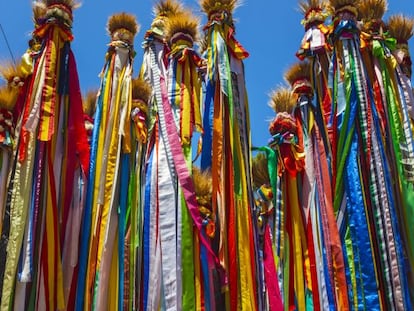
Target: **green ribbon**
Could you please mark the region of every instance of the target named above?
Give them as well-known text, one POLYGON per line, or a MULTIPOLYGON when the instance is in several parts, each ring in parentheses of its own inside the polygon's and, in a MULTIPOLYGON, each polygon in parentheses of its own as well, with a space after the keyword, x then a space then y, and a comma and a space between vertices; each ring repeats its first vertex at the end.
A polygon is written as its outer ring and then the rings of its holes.
POLYGON ((373 53, 378 59, 380 64, 382 76, 384 81, 384 89, 388 105, 387 105, 389 117, 389 127, 391 134, 392 143, 395 159, 395 165, 397 169, 397 184, 399 184, 402 207, 404 226, 406 231, 405 240, 407 246, 411 269, 414 269, 414 245, 412 238, 414 235, 414 190, 413 185, 407 181, 404 170, 402 156, 401 145, 408 145, 405 136, 396 101, 395 89, 393 87, 392 80, 386 67, 392 67, 391 63, 392 59, 386 56, 382 42, 374 39, 373 46, 373 53))
MULTIPOLYGON (((200 258, 194 258, 193 222, 188 210, 186 200, 181 191, 180 190, 181 210, 181 249, 182 271, 181 275, 182 279, 182 310, 196 310, 196 295, 194 283, 195 273, 194 260, 200 260, 200 258)), ((191 171, 191 154, 192 154, 190 146, 184 146, 183 151, 189 171, 191 171)))

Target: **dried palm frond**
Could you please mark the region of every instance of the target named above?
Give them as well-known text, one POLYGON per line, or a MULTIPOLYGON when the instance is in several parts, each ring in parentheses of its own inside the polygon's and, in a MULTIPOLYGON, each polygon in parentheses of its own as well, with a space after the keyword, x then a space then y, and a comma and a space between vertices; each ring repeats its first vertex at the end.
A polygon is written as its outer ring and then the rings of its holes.
POLYGON ((83 98, 83 112, 89 116, 92 117, 95 112, 96 107, 96 103, 98 91, 97 89, 92 89, 88 91, 87 92, 83 98))
POLYGON ((183 13, 183 8, 181 3, 177 1, 173 0, 161 0, 153 9, 155 17, 151 25, 152 30, 159 29, 155 31, 159 35, 163 36, 166 20, 171 17, 183 13))
POLYGON ((329 0, 329 7, 328 9, 330 13, 331 14, 335 16, 341 15, 341 18, 349 19, 350 18, 354 19, 358 16, 358 12, 357 8, 359 1, 363 1, 361 0, 329 0), (349 12, 351 15, 345 13, 349 12))
POLYGON ((322 9, 322 1, 320 0, 301 0, 299 3, 299 8, 302 13, 305 14, 311 10, 314 9, 322 9))
POLYGON ((9 87, 19 87, 23 85, 24 81, 31 72, 31 63, 27 64, 22 62, 16 65, 10 61, 11 62, 0 63, 0 74, 7 83, 9 87))
POLYGON ((252 165, 253 183, 254 188, 258 189, 259 188, 263 185, 269 185, 270 181, 268 169, 268 161, 266 155, 263 153, 258 153, 253 159, 252 165))
POLYGON ((303 62, 298 62, 294 64, 285 72, 284 77, 287 82, 293 87, 295 82, 299 80, 304 79, 310 81, 311 73, 311 64, 307 61, 301 61, 303 62))
POLYGON ((77 8, 80 7, 80 3, 75 0, 38 0, 33 3, 33 10, 35 26, 36 28, 40 22, 41 23, 42 19, 48 20, 52 18, 59 20, 59 25, 64 25, 69 28, 73 27, 72 26, 73 18, 72 11, 77 8))
POLYGON ((166 21, 165 34, 167 41, 170 41, 175 35, 179 34, 183 34, 189 37, 193 41, 198 41, 198 29, 200 21, 199 18, 192 14, 192 12, 188 10, 185 10, 180 13, 172 16, 166 21))
POLYGON ((387 9, 388 3, 387 5, 387 0, 363 0, 358 3, 357 9, 358 7, 359 19, 364 22, 368 22, 374 20, 381 20, 385 13, 387 9))
POLYGON ((198 204, 205 207, 207 206, 211 206, 212 196, 212 177, 210 171, 201 171, 198 167, 193 167, 192 173, 195 191, 197 199, 198 204))
POLYGON ((6 86, 4 86, 0 88, 0 109, 5 109, 9 111, 13 110, 14 107, 17 99, 18 93, 16 89, 10 88, 6 86))
POLYGON ((357 7, 359 1, 362 1, 360 0, 329 0, 330 5, 336 10, 340 9, 344 7, 350 6, 357 7))
POLYGON ((311 64, 307 61, 303 61, 297 63, 293 65, 286 71, 285 76, 285 80, 290 84, 292 88, 292 92, 298 94, 304 94, 311 95, 313 92, 313 88, 311 82, 311 64))
POLYGON ((410 17, 405 16, 401 14, 396 14, 398 15, 393 15, 389 17, 388 24, 388 29, 391 36, 396 39, 398 43, 407 43, 410 38, 414 35, 414 19, 410 17))
POLYGON ((228 11, 226 12, 231 13, 240 5, 240 1, 236 0, 219 0, 221 1, 213 0, 200 0, 200 5, 203 11, 204 11, 209 17, 211 13, 222 11, 228 11))
POLYGON ((40 19, 44 18, 46 14, 47 8, 45 3, 40 1, 34 1, 33 4, 32 11, 33 9, 33 18, 36 25, 40 19))
POLYGON ((324 8, 326 8, 327 4, 321 0, 301 0, 299 3, 299 9, 303 14, 304 15, 304 19, 302 20, 302 24, 306 26, 306 25, 317 22, 322 23, 323 23, 328 16, 329 15, 324 8))
POLYGON ((13 65, 15 64, 10 61, 3 63, 0 64, 0 74, 3 78, 8 84, 12 82, 15 77, 20 77, 21 75, 21 73, 19 69, 19 66, 13 65))
POLYGON ((144 79, 140 78, 137 78, 132 80, 132 99, 135 100, 140 100, 147 104, 149 102, 152 92, 151 86, 144 79))
POLYGON ((283 112, 289 112, 289 113, 293 110, 296 105, 296 99, 291 90, 285 87, 280 86, 282 87, 279 87, 271 93, 271 99, 269 103, 269 105, 276 113, 283 112))
POLYGON ((75 9, 79 7, 80 5, 80 3, 75 0, 41 0, 48 6, 59 4, 61 4, 67 6, 68 8, 75 9))
POLYGON ((125 41, 132 44, 135 35, 139 31, 140 27, 134 15, 127 13, 123 12, 121 13, 115 14, 110 17, 108 21, 107 28, 109 34, 113 40, 120 40, 125 41))
POLYGON ((165 17, 169 17, 178 14, 183 11, 183 8, 181 3, 177 1, 173 0, 162 0, 156 4, 153 10, 156 17, 160 16, 165 17))

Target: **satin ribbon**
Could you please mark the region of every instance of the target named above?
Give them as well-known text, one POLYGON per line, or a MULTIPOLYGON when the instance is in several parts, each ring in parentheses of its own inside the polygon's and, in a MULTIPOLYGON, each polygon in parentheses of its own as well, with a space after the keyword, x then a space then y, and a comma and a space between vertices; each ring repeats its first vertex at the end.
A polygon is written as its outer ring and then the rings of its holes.
MULTIPOLYGON (((404 170, 403 164, 408 162, 413 158, 412 153, 412 141, 410 141, 410 136, 407 137, 404 132, 404 124, 410 123, 406 108, 401 116, 397 104, 399 98, 396 94, 396 81, 391 74, 394 70, 395 60, 389 57, 390 53, 383 48, 378 41, 374 47, 373 53, 379 60, 384 88, 385 98, 388 104, 388 110, 389 128, 391 136, 391 145, 394 152, 395 169, 399 180, 399 184, 396 190, 403 206, 402 213, 406 215, 402 221, 404 230, 411 230, 407 224, 408 218, 413 209, 410 198, 414 196, 411 183, 407 182, 407 171, 404 170)), ((408 250, 409 257, 411 257, 411 251, 412 247, 411 243, 407 241, 406 246, 408 250)), ((406 296, 404 303, 407 305, 412 305, 406 296)), ((407 231, 403 232, 407 237, 407 231)))
MULTIPOLYGON (((368 225, 369 217, 366 210, 368 202, 363 189, 364 185, 361 161, 357 156, 359 145, 357 136, 358 132, 341 129, 341 131, 345 131, 352 139, 350 151, 346 161, 346 187, 348 216, 354 251, 353 250, 356 272, 357 291, 358 303, 359 308, 379 308, 380 303, 377 288, 378 284, 375 280, 367 275, 375 275, 375 266, 372 247, 372 232, 368 225), (365 256, 361 256, 361 250, 370 250, 365 256)), ((359 56, 352 40, 343 41, 344 47, 343 51, 346 64, 346 70, 350 72, 356 72, 355 76, 350 76, 347 85, 347 93, 349 97, 349 104, 351 108, 351 113, 349 119, 348 124, 352 124, 357 116, 355 113, 358 105, 365 108, 366 102, 362 90, 364 86, 361 81, 357 80, 359 72, 357 61, 359 56)), ((366 141, 367 130, 363 128, 361 131, 363 141, 366 141)))
MULTIPOLYGON (((97 163, 98 143, 98 137, 100 130, 100 126, 102 118, 103 102, 103 94, 100 92, 97 101, 91 147, 90 160, 90 166, 88 171, 90 178, 87 187, 84 217, 81 229, 80 249, 79 260, 79 276, 77 282, 75 309, 77 311, 82 311, 84 307, 85 292, 87 273, 89 250, 88 252, 91 231, 92 219, 93 190, 95 186, 95 171, 97 163)), ((107 74, 105 73, 101 83, 101 90, 106 82, 107 74)))
MULTIPOLYGON (((338 307, 346 310, 349 308, 348 301, 347 285, 345 277, 345 267, 340 237, 334 214, 332 195, 332 188, 328 161, 325 153, 322 152, 323 148, 321 139, 319 139, 319 128, 315 127, 315 135, 314 146, 320 146, 315 148, 314 152, 319 152, 313 156, 316 160, 314 164, 315 168, 316 179, 319 199, 321 219, 323 231, 323 239, 326 239, 324 247, 329 248, 331 253, 333 271, 331 275, 329 275, 329 280, 334 282, 336 290, 337 303, 338 307), (321 197, 321 193, 325 193, 322 199, 321 197)), ((326 260, 330 260, 328 256, 326 260)), ((332 298, 329 300, 332 302, 332 298)))
POLYGON ((275 265, 275 261, 273 257, 273 251, 271 239, 270 234, 270 228, 267 224, 265 228, 264 239, 264 262, 265 280, 267 287, 268 291, 269 305, 269 311, 283 311, 283 305, 278 284, 277 277, 276 279, 277 274, 275 265))
MULTIPOLYGON (((157 105, 163 105, 159 108, 164 110, 165 116, 165 120, 161 121, 161 123, 166 122, 161 126, 166 128, 170 146, 178 179, 188 206, 189 211, 195 225, 200 231, 202 228, 202 218, 199 213, 194 190, 191 179, 188 172, 182 152, 178 139, 173 139, 177 134, 174 124, 174 120, 169 103, 165 86, 165 82, 163 76, 160 77, 158 72, 154 72, 155 76, 154 81, 155 85, 155 89, 159 88, 162 90, 157 97, 157 105), (158 97, 161 94, 161 98, 158 97)), ((215 256, 208 243, 204 238, 200 237, 200 241, 204 244, 206 248, 211 254, 215 256)), ((151 56, 154 57, 154 50, 152 50, 151 56)))
POLYGON ((117 237, 116 227, 119 223, 118 207, 121 199, 120 194, 122 193, 126 199, 127 182, 125 182, 124 192, 117 190, 120 185, 122 176, 120 175, 121 165, 121 155, 124 150, 123 131, 125 122, 129 117, 131 98, 131 77, 132 65, 129 58, 130 50, 123 47, 117 47, 113 60, 114 64, 114 69, 112 83, 109 87, 112 94, 109 98, 108 122, 103 134, 99 139, 103 142, 104 146, 103 159, 103 170, 105 173, 105 179, 101 179, 97 193, 98 197, 98 204, 103 204, 97 215, 100 219, 97 229, 97 247, 95 285, 93 300, 93 306, 99 310, 105 304, 107 298, 109 303, 113 303, 115 309, 118 302, 119 298, 123 296, 123 288, 119 286, 119 276, 116 268, 120 258, 115 256, 115 263, 112 254, 112 250, 117 244, 117 237), (122 296, 119 296, 119 290, 122 290, 122 296), (113 296, 107 296, 107 293, 113 293, 113 296), (111 290, 115 290, 114 294, 111 290))
MULTIPOLYGON (((403 308, 403 292, 402 288, 406 288, 406 273, 399 267, 402 267, 401 256, 400 235, 394 212, 394 193, 390 188, 390 181, 388 171, 389 165, 384 156, 384 148, 383 141, 380 130, 383 123, 376 110, 377 105, 372 105, 373 118, 375 127, 370 131, 377 135, 372 137, 373 147, 372 152, 375 158, 373 161, 371 171, 376 173, 377 185, 382 188, 372 193, 372 198, 376 200, 375 205, 382 209, 374 208, 376 219, 384 218, 383 222, 376 220, 378 239, 382 242, 381 246, 386 249, 380 250, 379 256, 382 261, 382 266, 381 271, 386 271, 386 273, 381 273, 386 282, 388 295, 387 296, 387 303, 393 305, 403 308)), ((372 102, 374 97, 371 89, 369 93, 372 102)), ((383 99, 376 97, 381 101, 383 99)))
MULTIPOLYGON (((191 170, 191 150, 190 145, 194 130, 202 131, 201 125, 200 102, 200 96, 201 84, 196 70, 201 66, 201 59, 191 47, 191 43, 181 40, 179 40, 172 45, 169 55, 170 60, 169 63, 170 75, 167 86, 169 94, 169 98, 174 112, 175 122, 180 133, 181 142, 188 169, 191 170)), ((177 244, 177 271, 182 271, 177 276, 177 290, 173 290, 178 305, 173 308, 194 309, 197 305, 201 305, 201 284, 197 282, 194 287, 194 277, 198 280, 200 276, 199 247, 194 244, 197 239, 193 234, 190 216, 188 212, 186 200, 178 189, 178 214, 176 219, 177 235, 177 240, 182 242, 177 244)), ((169 217, 170 225, 173 218, 169 217)), ((162 135, 165 135, 164 131, 160 131, 162 135)), ((171 204, 174 200, 169 200, 171 204)), ((167 309, 171 307, 167 304, 167 309)), ((168 140, 165 136, 163 139, 168 140)), ((172 273, 167 269, 168 273, 172 273)))
MULTIPOLYGON (((221 263, 229 270, 229 291, 226 295, 226 304, 228 308, 243 308, 252 309, 261 303, 256 295, 252 295, 256 290, 256 269, 255 260, 256 236, 251 222, 246 220, 251 218, 250 212, 253 205, 252 198, 245 194, 250 185, 250 174, 247 169, 250 160, 249 154, 248 123, 248 118, 245 112, 247 105, 245 90, 242 82, 243 78, 242 66, 240 61, 248 55, 245 51, 237 50, 241 47, 234 41, 233 30, 223 21, 216 20, 207 24, 210 47, 207 51, 208 65, 208 80, 211 86, 208 96, 214 96, 214 100, 207 104, 209 110, 207 114, 214 116, 207 122, 213 132, 212 138, 211 151, 205 151, 206 159, 210 153, 212 157, 211 167, 213 178, 213 212, 218 215, 220 231, 219 254, 221 263), (233 87, 240 92, 233 95, 233 87), (236 257, 245 259, 237 260, 236 257), (226 156, 227 161, 223 162, 226 156)), ((206 147, 210 148, 207 144, 210 133, 208 133, 206 147)), ((203 161, 203 165, 209 164, 209 161, 203 161)))
MULTIPOLYGON (((201 309, 201 306, 205 304, 203 293, 209 288, 203 289, 203 281, 201 273, 201 269, 205 267, 208 271, 212 267, 209 253, 204 249, 204 245, 200 243, 197 233, 192 224, 191 214, 189 213, 185 197, 180 193, 179 197, 181 203, 179 206, 180 209, 178 214, 179 218, 179 224, 181 228, 177 235, 181 242, 179 245, 178 253, 182 255, 178 258, 182 262, 178 262, 177 269, 181 269, 182 273, 181 276, 182 286, 180 286, 178 293, 182 295, 182 306, 178 305, 184 310, 189 309, 201 309), (204 255, 205 261, 200 261, 200 253, 202 248, 206 254, 204 255), (196 281, 194 285, 194 277, 196 281)), ((190 170, 192 166, 192 151, 190 146, 183 146, 183 151, 187 166, 190 170)), ((198 234, 202 235, 205 233, 201 232, 198 234)), ((207 283, 210 279, 206 279, 207 283)))
POLYGON ((130 163, 129 154, 121 154, 121 170, 120 193, 119 213, 118 234, 118 256, 119 260, 118 267, 119 282, 118 305, 118 309, 123 309, 124 305, 124 264, 125 246, 124 242, 126 237, 126 218, 127 208, 128 190, 130 167, 129 168, 130 163))

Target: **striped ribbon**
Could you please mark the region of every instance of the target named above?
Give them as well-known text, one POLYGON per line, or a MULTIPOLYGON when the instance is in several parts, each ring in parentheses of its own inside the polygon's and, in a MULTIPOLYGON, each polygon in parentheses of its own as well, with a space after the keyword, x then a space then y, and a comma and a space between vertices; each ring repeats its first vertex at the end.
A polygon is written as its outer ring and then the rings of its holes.
MULTIPOLYGON (((81 229, 80 249, 79 260, 79 274, 77 284, 75 308, 76 311, 81 311, 84 309, 85 297, 85 291, 87 276, 87 272, 89 252, 88 250, 91 231, 92 220, 93 190, 95 186, 96 175, 94 173, 97 165, 98 141, 98 137, 100 130, 100 126, 102 118, 103 102, 103 94, 99 93, 97 101, 92 138, 90 160, 89 174, 90 178, 87 187, 85 207, 84 218, 81 229)), ((105 72, 103 76, 104 77, 101 82, 101 91, 107 82, 107 72, 105 72)))
MULTIPOLYGON (((381 70, 381 74, 383 83, 383 91, 387 103, 390 138, 390 146, 392 147, 394 159, 394 175, 399 181, 396 192, 402 205, 402 210, 398 213, 403 213, 407 217, 413 210, 413 206, 411 198, 413 198, 413 187, 407 179, 407 173, 403 164, 408 163, 413 159, 411 135, 407 136, 404 131, 404 127, 409 127, 410 121, 408 117, 407 108, 403 106, 397 107, 400 97, 397 93, 397 83, 395 79, 395 59, 390 57, 390 52, 378 42, 374 46, 373 55, 378 58, 381 70), (406 111, 400 114, 399 110, 402 108, 406 111)), ((401 306, 403 302, 408 309, 411 304, 406 291, 407 284, 402 292, 404 298, 402 302, 400 297, 399 304, 401 306)), ((401 226, 406 230, 410 227, 405 224, 410 218, 404 218, 399 220, 405 225, 401 226)), ((408 249, 408 256, 411 256, 411 249, 412 243, 406 242, 405 244, 408 249)), ((409 271, 408 267, 402 267, 405 271, 409 271)))
MULTIPOLYGON (((166 131, 170 146, 169 147, 173 155, 172 159, 173 159, 177 176, 188 206, 188 208, 194 223, 194 224, 200 232, 202 228, 202 218, 198 210, 198 205, 196 201, 195 194, 191 179, 189 175, 178 139, 171 139, 177 134, 176 129, 173 125, 174 121, 168 99, 164 79, 157 70, 154 70, 154 86, 158 107, 161 129, 166 131), (164 110, 165 117, 159 112, 164 110)), ((216 264, 218 263, 217 259, 206 240, 200 236, 200 240, 216 260, 216 264)), ((151 59, 154 66, 151 68, 156 68, 155 63, 155 51, 153 47, 151 47, 151 59)))
MULTIPOLYGON (((369 219, 369 215, 366 210, 368 202, 363 189, 364 185, 363 174, 364 176, 361 160, 357 157, 359 147, 357 130, 346 134, 352 138, 350 149, 346 161, 347 170, 345 174, 346 183, 347 203, 348 217, 352 242, 355 267, 354 273, 355 273, 357 289, 354 293, 355 304, 362 308, 373 308, 380 309, 379 304, 376 279, 372 278, 372 275, 376 275, 372 247, 373 231, 368 227, 369 219), (360 254, 363 250, 365 255, 360 254)), ((361 81, 358 81, 360 69, 356 63, 359 57, 354 40, 342 40, 344 46, 343 53, 346 66, 345 71, 354 74, 349 76, 346 87, 349 100, 350 111, 349 124, 354 127, 355 121, 357 117, 358 107, 361 109, 366 107, 366 102, 365 93, 361 90, 364 86, 361 81)), ((363 127, 360 131, 363 141, 366 141, 367 129, 363 127)), ((364 123, 363 110, 359 110, 360 117, 364 123)), ((343 133, 347 132, 344 128, 343 133)))

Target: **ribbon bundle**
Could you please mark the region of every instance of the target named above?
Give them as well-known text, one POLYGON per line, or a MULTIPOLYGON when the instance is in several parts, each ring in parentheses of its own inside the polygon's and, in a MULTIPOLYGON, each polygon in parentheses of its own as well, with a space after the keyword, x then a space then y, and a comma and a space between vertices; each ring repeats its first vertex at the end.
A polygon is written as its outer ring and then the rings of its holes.
MULTIPOLYGON (((410 230, 412 207, 412 185, 413 135, 410 114, 412 102, 407 65, 407 58, 395 49, 395 43, 381 19, 385 11, 385 1, 368 0, 360 2, 331 0, 334 13, 331 26, 322 24, 327 16, 319 0, 300 3, 305 15, 306 34, 297 56, 306 61, 293 66, 285 75, 298 102, 293 107, 288 96, 279 90, 273 100, 277 115, 269 129, 274 138, 269 145, 279 159, 276 169, 269 170, 277 181, 273 203, 275 207, 273 221, 269 221, 274 231, 275 254, 279 257, 279 281, 285 308, 336 310, 360 309, 369 310, 404 310, 412 308, 412 268, 410 230), (293 155, 286 165, 285 154, 277 142, 286 141, 287 118, 284 111, 290 112, 290 127, 298 129, 295 143, 305 150, 305 164, 297 183, 287 185, 282 182, 297 165, 291 165, 301 158, 293 155), (294 223, 301 234, 301 244, 295 243, 294 223), (297 201, 300 206, 300 217, 294 214, 297 201), (357 25, 357 14, 362 22, 357 25), (290 252, 293 245, 295 252, 290 252)), ((405 17, 390 18, 390 32, 407 40, 412 34, 413 24, 405 17), (400 25, 397 33, 395 24, 400 25)))
POLYGON ((196 50, 199 19, 175 0, 161 0, 154 8, 155 19, 145 35, 143 63, 138 78, 133 78, 134 39, 139 27, 135 17, 124 12, 110 17, 107 28, 111 39, 101 74, 100 90, 91 92, 82 103, 75 59, 70 47, 74 2, 70 0, 42 0, 34 5, 35 28, 29 48, 19 65, 0 69, 8 85, 0 89, 0 310, 297 310, 412 310, 414 299, 414 245, 411 240, 414 226, 414 100, 411 88, 411 62, 407 42, 413 34, 414 21, 402 16, 392 17, 387 25, 382 20, 385 0, 330 0, 333 15, 329 26, 324 23, 329 15, 319 0, 310 0, 299 5, 304 14, 305 35, 296 56, 301 59, 284 74, 290 88, 281 87, 272 94, 271 105, 276 114, 269 127, 271 138, 267 147, 253 148, 259 154, 251 158, 250 123, 243 60, 250 55, 236 39, 233 15, 237 0, 203 0, 199 2, 207 17, 200 53, 196 50))
MULTIPOLYGON (((35 16, 36 26, 31 47, 23 58, 24 63, 33 62, 33 71, 28 79, 21 79, 22 84, 15 108, 15 117, 18 121, 20 130, 17 135, 9 177, 8 192, 5 204, 6 208, 3 221, 0 253, 2 259, 1 272, 1 309, 5 310, 14 305, 21 309, 28 308, 63 309, 67 298, 66 284, 70 284, 73 273, 71 266, 62 267, 63 256, 70 250, 75 257, 77 244, 63 243, 70 240, 69 236, 74 237, 75 242, 82 207, 82 185, 86 177, 89 164, 89 150, 82 118, 82 104, 74 57, 70 47, 73 2, 59 2, 51 4, 41 1, 42 10, 37 10, 35 16)), ((23 66, 22 72, 29 73, 23 66)))

